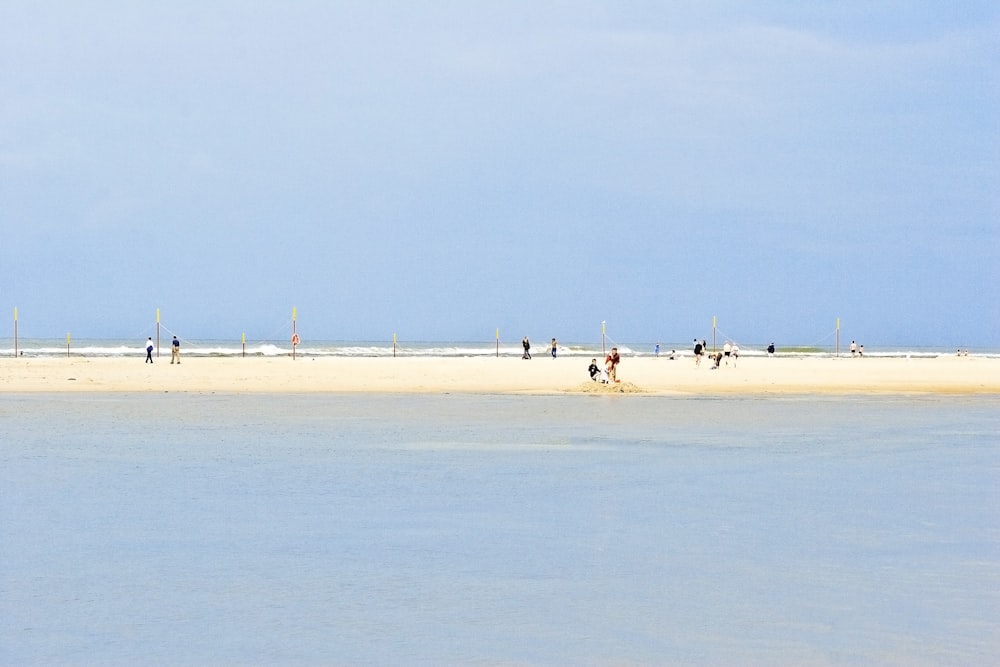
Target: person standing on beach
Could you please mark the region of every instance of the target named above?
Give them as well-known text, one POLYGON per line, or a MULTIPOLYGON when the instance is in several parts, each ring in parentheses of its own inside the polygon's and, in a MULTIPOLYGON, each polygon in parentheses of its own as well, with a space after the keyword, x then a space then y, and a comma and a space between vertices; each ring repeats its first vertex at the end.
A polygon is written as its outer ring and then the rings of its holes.
POLYGON ((620 357, 617 348, 613 347, 606 359, 606 366, 609 379, 610 382, 617 382, 616 371, 620 361, 620 357))
POLYGON ((555 338, 552 338, 551 343, 551 355, 554 360, 557 356, 557 349, 558 347, 557 342, 555 338))
POLYGON ((775 345, 772 341, 767 349, 767 351, 768 355, 773 357, 775 354, 775 345))
POLYGON ((849 348, 850 350, 851 356, 853 357, 857 356, 857 348, 856 341, 852 340, 849 348))
POLYGON ((729 359, 731 355, 731 343, 727 340, 724 344, 723 349, 723 353, 725 360, 726 365, 728 365, 729 359))
POLYGON ((526 359, 531 360, 530 349, 530 343, 529 339, 526 335, 522 341, 522 346, 524 351, 521 359, 526 359))
POLYGON ((154 348, 154 345, 151 337, 148 337, 146 345, 146 350, 147 354, 146 358, 145 363, 153 363, 152 352, 154 348))
POLYGON ((659 357, 660 348, 660 344, 658 341, 655 345, 654 350, 654 356, 659 357))
POLYGON ((739 347, 737 343, 733 343, 731 349, 731 358, 732 360, 735 369, 739 354, 739 347))
POLYGON ((694 339, 694 354, 696 367, 700 367, 701 359, 704 349, 703 344, 696 339, 694 339))
POLYGON ((175 363, 180 364, 180 343, 177 337, 173 336, 172 344, 171 365, 175 363))

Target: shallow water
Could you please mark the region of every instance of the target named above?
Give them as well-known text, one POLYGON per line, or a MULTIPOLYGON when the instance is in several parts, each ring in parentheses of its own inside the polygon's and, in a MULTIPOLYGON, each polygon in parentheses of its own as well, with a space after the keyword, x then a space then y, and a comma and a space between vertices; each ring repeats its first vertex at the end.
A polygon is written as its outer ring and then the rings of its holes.
POLYGON ((175 394, 0 396, 0 659, 4 664, 245 663, 470 663, 820 663, 979 664, 1000 660, 1000 400, 994 397, 900 398, 697 398, 593 396, 359 395, 213 395, 175 394))

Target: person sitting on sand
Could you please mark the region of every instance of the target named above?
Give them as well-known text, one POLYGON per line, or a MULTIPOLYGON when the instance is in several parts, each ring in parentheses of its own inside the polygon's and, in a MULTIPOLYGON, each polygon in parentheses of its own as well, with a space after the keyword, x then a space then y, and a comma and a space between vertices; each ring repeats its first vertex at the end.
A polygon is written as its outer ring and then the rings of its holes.
POLYGON ((607 357, 605 362, 610 382, 617 382, 616 372, 617 366, 620 361, 620 357, 617 348, 613 347, 607 357))
POLYGON ((597 382, 600 374, 600 370, 596 363, 596 358, 593 358, 590 365, 588 369, 589 374, 592 380, 597 382))

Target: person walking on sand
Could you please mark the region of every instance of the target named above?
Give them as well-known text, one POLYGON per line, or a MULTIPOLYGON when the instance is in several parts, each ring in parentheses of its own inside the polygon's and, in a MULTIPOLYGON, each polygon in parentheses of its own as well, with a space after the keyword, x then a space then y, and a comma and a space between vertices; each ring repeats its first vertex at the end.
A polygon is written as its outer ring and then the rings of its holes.
POLYGON ((180 342, 176 336, 173 336, 172 342, 171 365, 175 363, 180 364, 180 342))
POLYGON ((526 335, 522 341, 522 346, 524 351, 521 359, 526 359, 531 360, 530 349, 530 343, 529 339, 526 335))
POLYGON ((694 354, 696 367, 699 367, 701 362, 701 358, 704 351, 704 348, 701 342, 694 338, 694 354))
POLYGON ((610 382, 617 382, 617 375, 616 377, 617 366, 620 361, 620 357, 617 348, 613 347, 608 355, 606 359, 606 366, 609 379, 610 382))
POLYGON ((852 340, 849 348, 851 356, 854 357, 858 356, 857 355, 857 346, 856 341, 852 340))
POLYGON ((772 341, 767 349, 767 352, 768 356, 773 357, 775 354, 775 345, 772 341))
POLYGON ((148 337, 146 344, 146 350, 147 354, 146 358, 145 363, 153 363, 152 353, 154 349, 154 345, 151 337, 148 337))
POLYGON ((734 368, 735 368, 739 355, 739 347, 737 343, 733 343, 731 349, 731 360, 732 358, 734 368))
POLYGON ((557 351, 558 345, 556 339, 557 338, 552 338, 551 343, 551 355, 554 360, 557 356, 557 351))
POLYGON ((658 341, 655 345, 654 349, 654 353, 655 357, 659 357, 660 349, 660 344, 658 341))

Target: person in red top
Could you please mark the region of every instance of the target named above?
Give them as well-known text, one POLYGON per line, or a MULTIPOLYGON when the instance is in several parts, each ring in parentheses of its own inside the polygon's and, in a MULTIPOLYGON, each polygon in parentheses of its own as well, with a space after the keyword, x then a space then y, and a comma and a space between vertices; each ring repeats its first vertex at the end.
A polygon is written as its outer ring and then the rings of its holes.
POLYGON ((611 382, 617 382, 616 373, 617 366, 620 361, 620 357, 616 347, 613 347, 606 358, 606 367, 610 383, 611 382))

